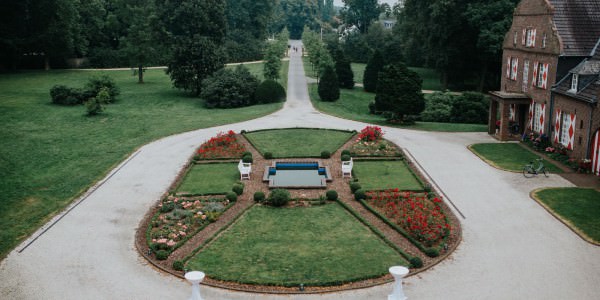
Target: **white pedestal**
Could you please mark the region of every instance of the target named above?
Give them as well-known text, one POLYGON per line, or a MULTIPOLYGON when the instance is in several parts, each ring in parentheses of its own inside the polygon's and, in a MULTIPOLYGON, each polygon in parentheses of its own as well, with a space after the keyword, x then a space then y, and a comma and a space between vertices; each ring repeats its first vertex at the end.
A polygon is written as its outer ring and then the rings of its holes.
POLYGON ((405 267, 401 266, 394 266, 389 268, 389 271, 394 278, 395 281, 392 294, 388 295, 388 300, 405 300, 408 298, 404 294, 402 286, 402 279, 409 273, 409 269, 405 267))
POLYGON ((197 271, 192 271, 185 274, 185 278, 192 284, 192 294, 189 300, 203 300, 200 293, 200 288, 199 283, 204 279, 205 275, 203 272, 197 271))

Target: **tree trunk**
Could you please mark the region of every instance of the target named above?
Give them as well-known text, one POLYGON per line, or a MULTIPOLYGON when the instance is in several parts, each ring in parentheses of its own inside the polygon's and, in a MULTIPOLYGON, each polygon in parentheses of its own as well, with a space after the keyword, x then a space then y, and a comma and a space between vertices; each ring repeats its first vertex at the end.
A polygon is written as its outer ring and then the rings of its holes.
POLYGON ((143 78, 143 67, 144 66, 140 65, 138 67, 138 82, 139 84, 143 84, 144 83, 143 78))
POLYGON ((485 63, 482 63, 479 86, 478 88, 478 92, 482 93, 485 86, 486 78, 488 67, 487 62, 483 62, 485 63))
POLYGON ((44 68, 46 71, 50 70, 50 63, 49 58, 46 54, 44 57, 44 68))

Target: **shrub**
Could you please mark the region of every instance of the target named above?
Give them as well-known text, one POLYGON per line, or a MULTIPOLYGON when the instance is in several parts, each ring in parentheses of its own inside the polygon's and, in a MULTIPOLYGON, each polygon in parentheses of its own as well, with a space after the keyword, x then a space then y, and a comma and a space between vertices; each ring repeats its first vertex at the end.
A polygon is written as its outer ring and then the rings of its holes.
POLYGON ((440 254, 438 249, 430 247, 431 248, 428 248, 424 249, 424 252, 427 256, 432 257, 438 257, 439 255, 440 254))
POLYGON ((264 158, 267 159, 271 159, 273 158, 273 154, 270 152, 265 152, 264 154, 264 158))
POLYGON ((234 184, 232 188, 232 191, 238 195, 241 195, 243 193, 244 187, 243 185, 239 184, 234 184))
POLYGON ((356 191, 361 189, 361 185, 357 182, 352 182, 351 181, 350 186, 351 191, 353 194, 357 192, 356 191))
POLYGON ((54 85, 50 90, 51 100, 52 98, 52 103, 62 105, 76 105, 82 103, 82 91, 78 89, 74 88, 70 88, 66 86, 62 85, 54 85))
POLYGON ((423 263, 420 257, 415 257, 417 256, 410 258, 409 262, 410 262, 411 267, 416 268, 421 268, 423 265, 423 263))
POLYGON ((366 127, 362 129, 358 137, 359 140, 365 142, 371 142, 378 141, 382 138, 384 134, 379 126, 367 126, 366 127))
POLYGON ((106 103, 111 103, 115 101, 117 96, 121 93, 115 82, 110 76, 104 75, 99 77, 93 77, 89 79, 85 86, 86 91, 90 97, 94 97, 98 95, 102 89, 107 90, 108 94, 108 102, 106 103))
POLYGON ((336 53, 336 57, 335 66, 336 74, 338 78, 339 87, 347 89, 352 89, 354 86, 354 76, 351 67, 350 61, 344 55, 343 51, 339 50, 336 53))
POLYGON ((255 95, 255 101, 258 103, 272 103, 279 102, 285 99, 286 95, 286 92, 282 85, 277 82, 273 80, 265 80, 257 87, 255 95))
POLYGON ((160 250, 156 252, 156 259, 161 260, 166 260, 168 258, 169 254, 169 252, 165 250, 160 250))
POLYGON ((252 155, 245 155, 242 157, 242 161, 245 163, 253 163, 253 159, 252 155))
POLYGON ((203 80, 200 94, 200 98, 204 100, 204 105, 209 108, 232 108, 248 106, 255 104, 255 93, 259 83, 258 79, 250 73, 248 69, 242 65, 238 65, 235 70, 226 69, 222 69, 216 72, 211 76, 203 80))
POLYGON ((238 201, 237 200, 237 194, 234 192, 228 192, 225 197, 227 199, 232 202, 238 201))
POLYGON ((456 97, 447 92, 442 93, 440 92, 435 92, 425 99, 425 110, 421 113, 421 117, 422 121, 431 122, 450 122, 452 112, 452 108, 455 98, 456 97))
POLYGON ((403 63, 394 63, 383 68, 378 77, 377 88, 375 99, 375 106, 376 110, 384 112, 389 112, 388 120, 392 121, 403 121, 405 115, 418 115, 425 109, 425 101, 422 92, 422 80, 417 73, 408 69, 403 63))
POLYGON ((360 200, 365 200, 366 198, 366 194, 364 190, 360 189, 357 189, 354 194, 357 201, 360 200))
POLYGON ((162 204, 160 208, 160 212, 162 213, 166 213, 172 211, 175 207, 175 203, 170 201, 169 202, 163 203, 162 204))
POLYGON ((488 120, 489 99, 483 94, 475 92, 465 92, 465 93, 457 97, 452 106, 450 122, 463 123, 486 124, 488 120))
POLYGON ((348 154, 343 154, 341 157, 341 161, 349 161, 351 160, 351 156, 348 154))
POLYGON ((242 154, 242 158, 244 156, 252 156, 252 152, 248 151, 244 151, 242 154))
POLYGON ((284 189, 274 189, 270 194, 268 200, 270 204, 276 207, 280 207, 284 206, 288 203, 290 199, 290 192, 284 189))
POLYGON ((260 191, 256 191, 258 192, 255 192, 253 197, 255 202, 263 202, 265 200, 265 196, 264 192, 260 191))
POLYGON ((340 92, 338 84, 338 80, 337 76, 335 72, 331 66, 327 66, 324 71, 321 79, 318 84, 318 92, 319 96, 322 101, 328 101, 332 102, 338 100, 340 96, 340 92))
POLYGON ((345 149, 341 151, 341 155, 343 156, 344 155, 351 155, 351 152, 349 150, 345 149))
POLYGON ((183 261, 179 260, 175 260, 172 265, 173 269, 178 271, 182 271, 184 269, 184 265, 183 261))
POLYGON ((331 157, 331 153, 329 151, 325 150, 321 152, 321 158, 326 159, 330 158, 331 157))
POLYGON ((89 99, 85 102, 86 108, 88 115, 96 115, 104 111, 104 106, 110 102, 110 96, 108 88, 101 88, 97 95, 96 96, 89 99))
POLYGON ((333 190, 329 190, 326 192, 326 196, 327 200, 334 201, 338 199, 338 195, 337 191, 333 190))

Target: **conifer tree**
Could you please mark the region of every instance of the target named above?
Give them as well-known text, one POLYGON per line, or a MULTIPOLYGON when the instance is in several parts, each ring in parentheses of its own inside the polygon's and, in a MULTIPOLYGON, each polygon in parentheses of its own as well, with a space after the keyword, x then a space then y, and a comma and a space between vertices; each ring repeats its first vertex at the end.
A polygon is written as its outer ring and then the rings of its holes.
POLYGON ((366 65, 363 77, 363 85, 365 91, 373 93, 377 91, 377 86, 378 76, 379 72, 383 69, 384 65, 384 60, 379 50, 375 50, 372 56, 369 60, 367 65, 366 65))
POLYGON ((338 84, 338 80, 335 70, 330 66, 326 66, 318 85, 318 94, 322 101, 328 101, 332 102, 338 100, 340 96, 340 93, 338 84))

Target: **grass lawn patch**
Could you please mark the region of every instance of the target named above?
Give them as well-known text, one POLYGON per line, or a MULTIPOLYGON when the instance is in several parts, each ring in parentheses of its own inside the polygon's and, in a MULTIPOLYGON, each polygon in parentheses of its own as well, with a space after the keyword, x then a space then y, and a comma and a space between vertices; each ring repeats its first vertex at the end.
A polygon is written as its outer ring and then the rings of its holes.
POLYGON ((362 63, 352 63, 351 66, 354 76, 354 82, 356 83, 363 84, 363 81, 364 71, 366 67, 366 64, 362 63))
POLYGON ((404 161, 355 161, 354 164, 353 171, 360 184, 364 190, 375 190, 392 189, 397 188, 401 190, 409 190, 418 191, 423 190, 423 186, 406 165, 404 161))
POLYGON ((483 132, 487 131, 487 125, 479 124, 443 123, 433 122, 418 122, 414 125, 408 126, 388 123, 382 116, 369 113, 368 104, 375 99, 375 94, 364 92, 363 88, 355 88, 351 90, 345 89, 340 89, 340 100, 333 102, 328 102, 320 101, 316 84, 309 84, 309 93, 312 103, 316 109, 330 115, 336 116, 342 118, 368 123, 400 128, 429 131, 452 132, 483 132))
POLYGON ((173 88, 170 80, 163 70, 147 70, 144 77, 145 83, 140 85, 130 71, 103 71, 57 70, 53 71, 26 71, 0 75, 0 145, 0 191, 3 208, 0 212, 0 231, 0 258, 4 257, 15 246, 102 177, 137 148, 147 143, 165 136, 192 130, 245 121, 269 114, 281 108, 283 103, 262 105, 233 109, 205 109, 200 99, 173 88), (121 91, 116 103, 108 105, 105 113, 92 117, 87 117, 84 106, 64 107, 51 104, 49 90, 53 85, 61 84, 73 87, 83 87, 90 77, 105 74, 114 78, 121 91))
MULTIPOLYGON (((493 166, 508 171, 517 172, 521 172, 526 164, 540 157, 534 153, 522 147, 516 143, 483 143, 481 144, 474 144, 469 147, 474 153, 493 166)), ((562 170, 548 161, 544 161, 544 164, 547 170, 552 173, 562 173, 562 170)))
POLYGON ((594 189, 576 188, 547 188, 535 192, 534 197, 548 208, 568 225, 572 229, 583 237, 583 238, 596 244, 600 244, 600 192, 594 189))
POLYGON ((231 163, 221 163, 219 164, 196 164, 189 170, 181 184, 177 190, 178 193, 195 194, 224 194, 231 190, 232 186, 239 178, 239 173, 237 168, 237 164, 231 163))
POLYGON ((225 232, 203 250, 187 262, 187 268, 201 270, 212 278, 236 282, 269 285, 296 286, 300 284, 316 286, 332 285, 369 278, 378 277, 387 273, 389 266, 408 264, 401 256, 340 206, 332 203, 327 205, 305 208, 277 208, 257 206, 253 207, 225 232))
POLYGON ((322 151, 326 150, 333 153, 354 135, 352 132, 335 130, 314 129, 292 128, 291 129, 273 130, 266 130, 246 133, 245 136, 261 153, 271 152, 275 158, 293 157, 319 157, 322 151))

